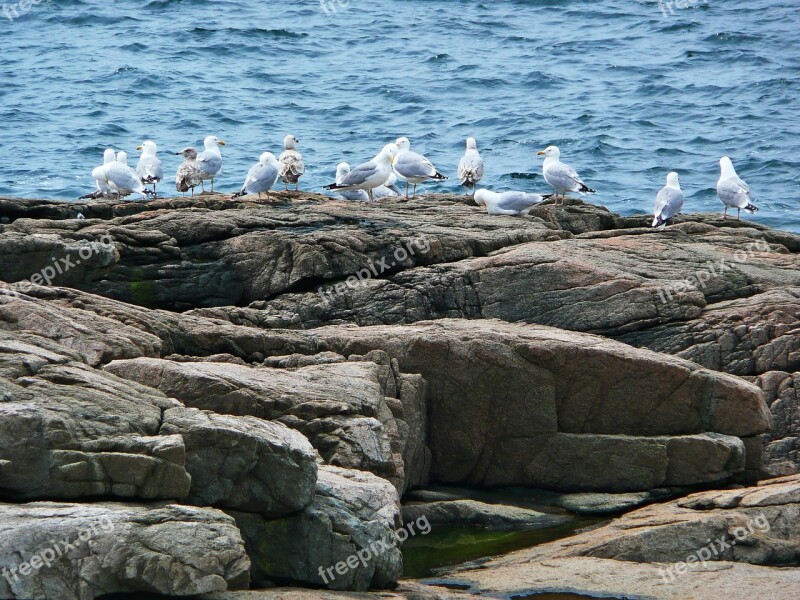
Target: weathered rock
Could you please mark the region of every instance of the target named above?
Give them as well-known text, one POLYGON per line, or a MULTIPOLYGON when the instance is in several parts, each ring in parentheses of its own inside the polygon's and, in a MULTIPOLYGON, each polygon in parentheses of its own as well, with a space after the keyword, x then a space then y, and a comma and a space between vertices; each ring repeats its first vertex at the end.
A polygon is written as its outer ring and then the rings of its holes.
POLYGON ((163 360, 142 358, 110 363, 106 369, 120 376, 152 386, 190 406, 225 414, 254 416, 263 419, 274 419, 303 433, 320 453, 326 463, 348 468, 368 470, 393 482, 401 493, 411 484, 417 485, 427 479, 428 456, 425 445, 426 419, 424 383, 418 375, 395 375, 390 366, 369 361, 339 363, 306 367, 290 370, 214 362, 174 362, 163 360))
POLYGON ((0 578, 0 595, 7 599, 38 600, 42 599, 87 600, 115 592, 151 592, 179 596, 247 588, 249 563, 240 534, 231 518, 217 510, 164 504, 141 505, 112 503, 77 504, 39 502, 19 505, 0 504, 0 566, 4 576, 0 578))
POLYGON ((403 521, 407 523, 425 518, 432 526, 440 525, 455 526, 476 526, 494 530, 519 529, 535 529, 555 526, 568 522, 570 518, 563 515, 550 514, 515 506, 500 504, 490 504, 469 499, 453 500, 405 504, 402 509, 403 521))
POLYGON ((191 491, 187 499, 190 503, 202 506, 216 506, 260 513, 268 517, 278 517, 301 510, 312 501, 317 473, 316 454, 306 438, 281 424, 250 417, 233 417, 181 407, 165 410, 160 433, 181 435, 186 445, 186 467, 192 479, 191 491))
POLYGON ((252 563, 251 580, 254 586, 268 585, 272 582, 292 582, 338 590, 362 591, 371 588, 389 588, 394 586, 402 573, 402 557, 393 531, 400 526, 400 507, 397 492, 389 483, 369 473, 324 466, 319 471, 316 496, 312 504, 302 512, 282 519, 271 520, 249 513, 230 511, 241 531, 252 563))
POLYGON ((771 434, 764 436, 764 469, 772 475, 788 475, 800 472, 800 373, 796 372, 792 374, 778 371, 765 373, 755 381, 764 391, 773 416, 773 430, 771 434))
POLYGON ((684 322, 672 323, 624 335, 618 339, 633 345, 671 354, 690 360, 709 368, 739 375, 757 375, 772 370, 794 371, 800 368, 800 288, 791 287, 773 290, 746 298, 720 302, 706 306, 698 318, 684 322))
POLYGON ((406 580, 400 582, 397 588, 391 591, 370 592, 341 592, 322 590, 308 590, 282 587, 256 591, 240 591, 215 593, 201 596, 199 600, 370 600, 374 599, 393 600, 465 600, 474 599, 476 595, 447 590, 440 587, 430 586, 406 580))
POLYGON ((733 598, 745 598, 755 593, 773 598, 791 598, 800 584, 800 570, 770 568, 774 566, 797 566, 800 553, 800 476, 767 482, 757 487, 715 492, 702 492, 677 501, 649 506, 630 513, 604 526, 569 538, 482 562, 477 569, 468 567, 456 569, 443 579, 471 583, 476 591, 487 595, 562 590, 590 595, 683 599, 691 597, 712 597, 720 592, 733 598))
POLYGON ((566 510, 582 515, 610 515, 619 514, 663 499, 672 497, 677 494, 665 489, 646 492, 616 494, 600 493, 585 493, 563 494, 556 499, 555 503, 566 510))

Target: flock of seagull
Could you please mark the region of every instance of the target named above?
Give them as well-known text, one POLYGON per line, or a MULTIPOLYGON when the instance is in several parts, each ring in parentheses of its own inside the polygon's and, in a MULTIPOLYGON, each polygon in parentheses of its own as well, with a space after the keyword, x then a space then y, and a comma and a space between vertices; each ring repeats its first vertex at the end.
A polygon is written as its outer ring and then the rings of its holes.
MULTIPOLYGON (((397 181, 405 182, 405 196, 408 200, 411 186, 415 197, 418 185, 426 181, 435 181, 448 179, 424 156, 412 151, 409 138, 401 137, 383 148, 373 159, 352 169, 348 163, 342 162, 337 166, 335 182, 324 187, 348 200, 369 202, 386 197, 403 195, 397 181)), ((558 146, 549 146, 536 154, 544 157, 542 170, 544 179, 555 190, 551 195, 512 191, 498 193, 476 187, 484 175, 484 164, 474 138, 467 138, 465 155, 460 160, 457 173, 462 186, 471 190, 474 201, 492 215, 526 215, 538 204, 547 199, 564 200, 570 191, 583 195, 596 192, 584 183, 574 169, 560 160, 560 152, 558 146)), ((96 190, 80 198, 123 197, 133 194, 146 198, 156 197, 156 185, 163 180, 164 173, 155 142, 148 140, 138 147, 141 155, 135 170, 127 164, 127 153, 105 149, 103 164, 91 171, 96 183, 96 190)), ((297 149, 298 139, 291 134, 284 138, 284 150, 277 159, 271 152, 264 152, 250 169, 241 188, 233 197, 265 193, 267 197, 279 180, 284 183, 286 192, 291 184, 299 191, 299 181, 305 171, 303 157, 297 149)), ((195 190, 198 185, 204 191, 205 181, 210 181, 212 193, 215 180, 222 173, 222 155, 220 149, 226 143, 215 136, 207 136, 204 141, 204 150, 198 153, 195 148, 188 147, 177 153, 184 158, 176 173, 176 190, 184 193, 195 190)), ((721 157, 720 162, 720 177, 717 183, 717 193, 724 206, 724 219, 729 208, 737 208, 737 219, 742 211, 756 212, 748 185, 738 176, 729 157, 721 157)), ((652 227, 664 226, 682 211, 684 199, 677 172, 669 172, 665 186, 658 192, 654 206, 652 227)))

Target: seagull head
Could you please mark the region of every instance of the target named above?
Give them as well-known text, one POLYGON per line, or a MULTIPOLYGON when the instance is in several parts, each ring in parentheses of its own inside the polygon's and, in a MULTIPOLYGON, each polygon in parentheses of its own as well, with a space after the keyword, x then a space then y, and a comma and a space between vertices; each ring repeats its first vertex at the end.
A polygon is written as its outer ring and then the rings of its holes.
POLYGON ((104 164, 108 164, 115 161, 116 159, 116 155, 113 149, 109 148, 104 151, 104 164))
POLYGON ((736 176, 736 172, 734 167, 730 158, 724 155, 719 161, 721 170, 721 176, 725 178, 729 177, 736 176))
POLYGON ((300 141, 293 135, 287 135, 284 139, 284 150, 292 150, 296 149, 297 145, 300 141))
POLYGON ((398 145, 393 143, 391 143, 386 145, 383 149, 381 154, 388 160, 390 164, 393 164, 398 154, 399 150, 398 145))
POLYGON ((267 165, 277 163, 277 160, 273 154, 269 152, 265 152, 260 155, 259 162, 263 165, 267 165))
POLYGON ((220 145, 224 146, 225 142, 221 140, 216 136, 207 136, 204 141, 204 146, 206 150, 211 150, 216 149, 220 145))
POLYGON ((477 150, 477 144, 475 139, 471 137, 466 139, 466 148, 469 149, 473 150, 477 150))
POLYGON ((116 157, 116 161, 123 164, 127 165, 127 154, 125 151, 121 151, 117 153, 116 157))
POLYGON ((488 195, 487 190, 483 189, 479 189, 475 191, 474 198, 475 204, 482 206, 486 206, 486 200, 488 195))
POLYGON ((666 181, 666 185, 671 187, 680 188, 678 172, 670 172, 667 176, 666 181))
POLYGON ((178 155, 182 155, 185 159, 189 159, 191 160, 196 159, 197 153, 194 147, 186 147, 181 151, 174 154, 178 155))
POLYGON ((556 146, 552 145, 537 153, 538 156, 545 156, 546 159, 549 158, 559 159, 560 155, 560 149, 556 146))
POLYGON ((150 140, 146 140, 139 146, 135 149, 142 151, 143 155, 151 156, 155 156, 157 151, 157 147, 156 143, 150 140))
POLYGON ((403 152, 410 150, 411 145, 409 139, 405 137, 401 137, 396 140, 395 144, 398 149, 398 151, 403 152))
POLYGON ((340 183, 343 177, 347 175, 350 171, 350 165, 346 162, 341 162, 337 165, 336 174, 336 183, 340 183))

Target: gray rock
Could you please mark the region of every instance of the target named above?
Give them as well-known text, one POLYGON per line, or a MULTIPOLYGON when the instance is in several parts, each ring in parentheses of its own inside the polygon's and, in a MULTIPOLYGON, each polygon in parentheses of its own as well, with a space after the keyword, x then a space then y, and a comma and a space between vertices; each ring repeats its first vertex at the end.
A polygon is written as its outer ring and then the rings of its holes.
POLYGON ((795 474, 800 470, 800 372, 790 373, 775 371, 763 374, 755 382, 764 390, 773 418, 773 433, 763 436, 764 452, 764 468, 767 473, 776 476, 795 474))
POLYGON ((400 525, 400 508, 397 493, 389 483, 369 473, 324 466, 319 469, 316 498, 303 512, 282 519, 268 520, 255 514, 231 511, 242 533, 252 563, 251 580, 254 586, 268 585, 274 581, 326 587, 330 589, 363 591, 369 588, 393 588, 402 573, 402 558, 394 533, 400 525))
POLYGON ((475 526, 495 530, 536 529, 556 526, 567 522, 571 519, 563 515, 549 514, 530 509, 500 504, 490 504, 469 499, 460 499, 422 503, 405 504, 402 509, 403 521, 407 523, 425 518, 432 526, 440 525, 451 526, 475 526))
POLYGON ((247 588, 249 563, 239 531, 231 518, 217 510, 166 504, 143 505, 111 503, 76 504, 38 502, 18 505, 0 504, 0 566, 4 576, 0 578, 0 596, 9 599, 40 600, 57 598, 61 600, 89 600, 107 594, 121 592, 154 592, 169 595, 182 596, 247 588))
POLYGON ((260 513, 268 517, 280 517, 300 510, 311 502, 317 475, 316 454, 308 441, 300 434, 280 424, 251 417, 232 417, 195 409, 173 408, 164 412, 161 434, 181 435, 186 445, 186 467, 192 479, 191 491, 187 499, 190 503, 202 506, 216 506, 260 513))

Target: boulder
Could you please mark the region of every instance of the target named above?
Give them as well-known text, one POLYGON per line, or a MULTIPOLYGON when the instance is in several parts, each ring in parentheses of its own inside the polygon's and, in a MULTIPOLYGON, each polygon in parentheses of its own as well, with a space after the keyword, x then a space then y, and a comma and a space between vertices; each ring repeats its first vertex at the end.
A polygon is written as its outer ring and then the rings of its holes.
POLYGON ((767 473, 774 476, 794 474, 800 472, 800 372, 789 373, 778 371, 764 373, 756 379, 756 384, 764 390, 773 418, 773 430, 771 434, 763 436, 764 452, 764 468, 767 473))
POLYGON ((403 521, 407 523, 423 519, 427 520, 434 527, 438 525, 464 527, 468 526, 481 527, 492 530, 501 530, 538 529, 556 526, 569 522, 570 518, 564 515, 550 514, 520 507, 502 504, 491 504, 469 499, 452 500, 405 504, 402 509, 403 521))
POLYGON ((41 600, 56 598, 66 600, 90 600, 106 594, 128 592, 153 592, 173 596, 184 596, 246 588, 250 564, 239 532, 232 518, 217 510, 168 504, 145 505, 112 503, 75 504, 47 502, 26 504, 0 504, 0 571, 0 596, 6 599, 41 600))
POLYGON ((300 513, 274 521, 248 512, 230 511, 241 531, 252 563, 251 580, 254 586, 268 586, 275 582, 308 585, 336 590, 362 591, 371 588, 390 588, 395 586, 402 573, 402 557, 394 532, 401 525, 399 500, 396 490, 386 481, 366 472, 323 466, 319 470, 316 494, 313 503, 300 513))

